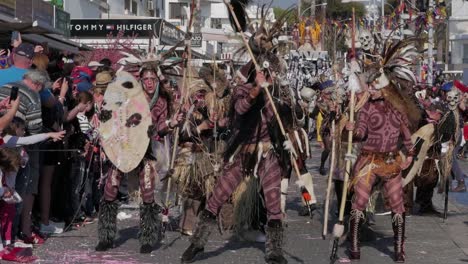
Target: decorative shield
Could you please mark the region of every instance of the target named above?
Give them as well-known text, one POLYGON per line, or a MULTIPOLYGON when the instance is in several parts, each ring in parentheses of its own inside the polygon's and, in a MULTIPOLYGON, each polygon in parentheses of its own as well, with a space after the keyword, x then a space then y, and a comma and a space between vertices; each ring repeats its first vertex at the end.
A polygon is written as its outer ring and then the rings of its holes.
POLYGON ((121 71, 116 74, 116 79, 108 87, 104 95, 104 101, 100 117, 101 123, 99 129, 101 139, 101 143, 106 154, 110 161, 122 172, 126 173, 136 168, 143 158, 147 150, 150 140, 148 134, 148 130, 151 124, 151 117, 148 100, 145 97, 144 92, 139 82, 128 72, 121 71))
POLYGON ((405 186, 412 181, 415 177, 420 172, 429 149, 433 143, 433 136, 435 129, 434 124, 427 124, 414 133, 411 137, 412 143, 416 146, 420 145, 417 150, 417 155, 411 167, 406 170, 407 171, 406 176, 403 181, 403 186, 405 186))

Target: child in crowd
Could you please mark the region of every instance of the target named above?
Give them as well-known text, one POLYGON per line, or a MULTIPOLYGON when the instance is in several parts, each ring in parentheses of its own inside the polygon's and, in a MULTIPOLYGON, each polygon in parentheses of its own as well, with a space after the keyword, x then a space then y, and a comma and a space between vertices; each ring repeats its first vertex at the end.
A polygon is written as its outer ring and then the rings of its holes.
POLYGON ((94 80, 94 76, 93 72, 86 64, 86 60, 84 56, 80 54, 76 54, 73 59, 75 65, 72 71, 70 76, 73 81, 73 92, 75 96, 78 92, 89 91, 92 87, 92 83, 94 80))
MULTIPOLYGON (((24 137, 26 128, 26 124, 25 121, 15 116, 8 126, 2 133, 3 143, 0 147, 0 168, 3 174, 2 181, 2 186, 11 193, 14 190, 16 181, 16 175, 20 167, 25 167, 28 161, 28 157, 26 151, 21 146, 29 145, 50 139, 57 141, 62 139, 66 131, 45 133, 24 137)), ((8 203, 2 200, 0 203, 1 229, 1 234, 5 245, 11 244, 12 236, 11 232, 16 210, 14 203, 8 203)))
POLYGON ((68 130, 70 134, 68 141, 68 148, 73 149, 78 149, 80 152, 71 152, 71 172, 68 177, 67 186, 68 201, 66 225, 70 225, 72 222, 77 223, 82 223, 86 217, 81 208, 86 203, 82 203, 84 189, 82 188, 87 185, 87 180, 89 159, 93 148, 92 144, 94 136, 92 127, 90 123, 90 119, 94 112, 94 104, 93 95, 88 92, 79 92, 76 97, 77 104, 66 116, 66 120, 68 123, 68 130))

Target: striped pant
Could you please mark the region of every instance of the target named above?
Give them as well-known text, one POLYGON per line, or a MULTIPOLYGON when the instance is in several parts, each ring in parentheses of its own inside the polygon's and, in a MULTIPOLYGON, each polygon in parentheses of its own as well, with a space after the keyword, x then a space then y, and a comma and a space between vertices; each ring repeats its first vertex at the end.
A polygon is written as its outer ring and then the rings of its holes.
MULTIPOLYGON (((138 170, 141 197, 144 203, 154 203, 154 197, 156 170, 156 161, 154 160, 144 159, 140 164, 135 170, 138 170)), ((123 173, 113 166, 111 169, 109 169, 104 189, 104 199, 107 201, 114 201, 117 197, 121 179, 123 173)))
MULTIPOLYGON (((279 164, 277 157, 273 151, 269 151, 266 156, 261 158, 258 165, 258 174, 263 191, 265 200, 265 205, 267 212, 267 216, 268 220, 278 219, 282 220, 282 215, 280 203, 281 194, 280 187, 283 170, 279 164)), ((226 164, 223 170, 223 176, 219 178, 211 195, 207 203, 206 209, 217 215, 221 207, 228 199, 243 179, 244 175, 242 171, 241 155, 237 155, 233 162, 226 164)))
MULTIPOLYGON (((384 193, 387 200, 393 213, 404 213, 405 211, 403 197, 403 193, 402 178, 400 174, 390 179, 384 179, 384 193)), ((369 198, 371 194, 372 188, 378 176, 371 171, 369 174, 359 178, 354 186, 354 196, 352 200, 352 209, 356 209, 362 211, 366 209, 369 198)), ((366 164, 358 164, 364 160, 360 159, 362 160, 358 160, 356 166, 359 168, 363 168, 366 164)))

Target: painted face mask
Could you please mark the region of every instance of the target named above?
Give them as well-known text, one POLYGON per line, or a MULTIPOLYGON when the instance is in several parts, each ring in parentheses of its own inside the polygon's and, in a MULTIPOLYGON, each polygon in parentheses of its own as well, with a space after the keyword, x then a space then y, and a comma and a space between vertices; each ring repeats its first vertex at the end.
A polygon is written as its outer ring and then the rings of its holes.
POLYGON ((373 50, 375 45, 373 36, 372 35, 370 32, 365 30, 366 31, 362 31, 359 36, 359 41, 362 49, 366 51, 373 50))
POLYGON ((452 88, 446 95, 446 101, 449 107, 449 109, 453 111, 454 110, 457 108, 459 103, 460 103, 461 97, 459 92, 456 88, 452 88))

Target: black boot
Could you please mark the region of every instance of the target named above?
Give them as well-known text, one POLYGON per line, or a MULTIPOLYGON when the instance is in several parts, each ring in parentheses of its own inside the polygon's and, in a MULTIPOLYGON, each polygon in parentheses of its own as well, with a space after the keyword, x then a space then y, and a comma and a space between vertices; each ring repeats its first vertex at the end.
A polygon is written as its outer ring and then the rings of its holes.
POLYGON ((298 214, 300 216, 309 216, 311 212, 312 213, 317 209, 317 205, 315 204, 310 204, 309 206, 305 205, 301 208, 298 214))
POLYGON ((326 160, 327 160, 329 155, 329 151, 325 149, 324 149, 321 154, 321 160, 320 164, 319 173, 322 175, 326 175, 327 173, 326 168, 325 170, 325 166, 326 160))
POLYGON ((287 260, 284 258, 282 249, 283 239, 283 230, 281 220, 269 220, 266 227, 265 257, 265 261, 269 264, 286 264, 287 260))
POLYGON ((98 244, 95 248, 96 251, 105 251, 113 247, 114 240, 116 235, 117 228, 116 221, 118 209, 118 205, 117 201, 108 202, 103 199, 100 205, 98 225, 98 237, 99 241, 98 244))
POLYGON ((155 244, 161 241, 162 237, 162 222, 159 214, 161 211, 161 207, 157 204, 153 202, 149 204, 143 203, 145 204, 140 205, 140 228, 138 236, 140 243, 140 253, 149 254, 152 250, 155 244))
POLYGON ((200 214, 198 223, 196 227, 193 235, 190 240, 191 240, 191 245, 187 248, 183 254, 181 259, 182 263, 189 263, 194 262, 197 256, 204 251, 204 247, 208 240, 208 238, 212 232, 216 229, 217 225, 216 216, 209 210, 205 209, 200 214))
POLYGON ((394 213, 392 211, 392 226, 394 234, 394 242, 395 258, 395 262, 400 263, 404 263, 405 261, 404 243, 405 237, 405 213, 400 214, 394 213))
POLYGON ((351 212, 349 228, 350 239, 351 245, 349 249, 348 247, 348 250, 350 254, 350 260, 359 260, 360 258, 360 232, 361 226, 364 221, 364 215, 362 211, 356 209, 352 209, 351 212))

